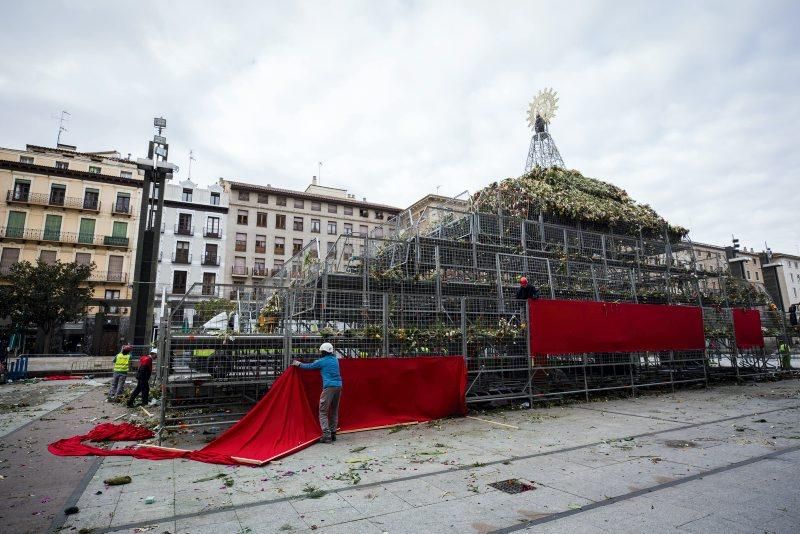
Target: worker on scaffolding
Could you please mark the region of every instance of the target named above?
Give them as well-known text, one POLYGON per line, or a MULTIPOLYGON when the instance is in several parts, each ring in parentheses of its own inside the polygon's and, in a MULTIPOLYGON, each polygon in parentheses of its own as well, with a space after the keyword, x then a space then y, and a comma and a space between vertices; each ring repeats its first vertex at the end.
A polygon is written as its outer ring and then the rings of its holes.
POLYGON ((527 278, 523 276, 519 281, 520 286, 517 291, 516 298, 521 300, 534 299, 538 299, 540 295, 538 289, 533 285, 529 283, 527 278))
POLYGON ((120 353, 114 357, 113 364, 113 372, 110 389, 108 395, 108 402, 117 402, 118 398, 123 393, 128 371, 129 371, 130 357, 132 346, 128 344, 122 346, 120 353))
POLYGON ((322 391, 319 406, 319 418, 322 431, 321 443, 331 443, 336 441, 336 432, 338 424, 338 414, 342 383, 338 360, 334 353, 334 348, 331 343, 325 342, 319 348, 322 357, 308 365, 295 360, 291 364, 302 369, 319 369, 322 377, 322 391))
POLYGON ((142 355, 139 360, 139 364, 136 375, 137 383, 136 387, 126 403, 129 408, 133 408, 136 397, 141 393, 142 399, 142 406, 146 406, 149 401, 149 381, 152 374, 153 362, 157 355, 157 348, 151 348, 149 354, 142 355))

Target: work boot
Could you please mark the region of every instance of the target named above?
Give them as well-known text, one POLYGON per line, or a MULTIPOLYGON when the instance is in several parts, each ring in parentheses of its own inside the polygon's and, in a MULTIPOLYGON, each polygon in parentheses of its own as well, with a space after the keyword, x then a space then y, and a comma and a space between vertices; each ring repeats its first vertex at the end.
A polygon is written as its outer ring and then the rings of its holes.
POLYGON ((332 439, 330 436, 324 435, 323 435, 320 440, 320 443, 324 443, 328 444, 332 443, 332 439))
POLYGON ((332 432, 331 435, 331 440, 332 442, 336 442, 336 432, 332 432))

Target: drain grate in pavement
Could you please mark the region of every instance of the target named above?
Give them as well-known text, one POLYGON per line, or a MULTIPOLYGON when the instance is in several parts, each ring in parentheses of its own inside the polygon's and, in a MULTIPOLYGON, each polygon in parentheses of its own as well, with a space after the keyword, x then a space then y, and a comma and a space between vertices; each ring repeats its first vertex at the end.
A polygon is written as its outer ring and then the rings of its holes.
POLYGON ((510 480, 500 481, 488 485, 494 488, 510 494, 516 494, 531 490, 535 490, 537 488, 533 485, 521 481, 517 479, 508 479, 510 480))

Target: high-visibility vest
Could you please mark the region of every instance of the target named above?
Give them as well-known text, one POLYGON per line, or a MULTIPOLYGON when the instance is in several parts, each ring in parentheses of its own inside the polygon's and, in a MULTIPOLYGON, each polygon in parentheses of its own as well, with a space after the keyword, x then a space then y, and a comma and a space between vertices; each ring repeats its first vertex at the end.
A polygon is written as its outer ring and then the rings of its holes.
POLYGON ((127 373, 129 369, 130 354, 119 353, 115 356, 113 371, 117 373, 127 373))

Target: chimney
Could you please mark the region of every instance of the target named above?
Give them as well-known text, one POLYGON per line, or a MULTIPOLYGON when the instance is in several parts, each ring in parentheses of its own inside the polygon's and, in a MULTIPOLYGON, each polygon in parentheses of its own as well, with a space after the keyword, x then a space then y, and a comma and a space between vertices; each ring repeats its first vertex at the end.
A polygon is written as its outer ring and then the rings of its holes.
POLYGON ((367 201, 366 197, 363 197, 363 202, 366 202, 367 201))
POLYGON ((317 185, 317 176, 312 176, 312 185, 317 185))

